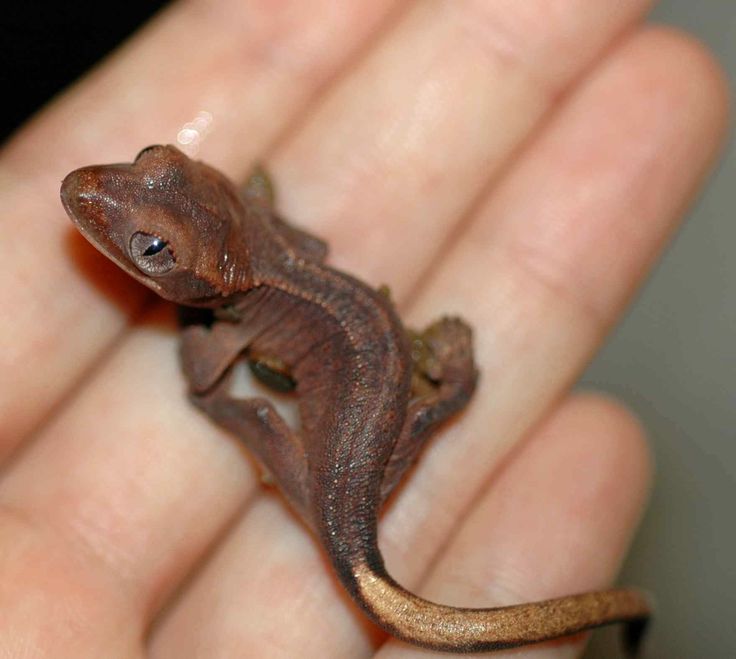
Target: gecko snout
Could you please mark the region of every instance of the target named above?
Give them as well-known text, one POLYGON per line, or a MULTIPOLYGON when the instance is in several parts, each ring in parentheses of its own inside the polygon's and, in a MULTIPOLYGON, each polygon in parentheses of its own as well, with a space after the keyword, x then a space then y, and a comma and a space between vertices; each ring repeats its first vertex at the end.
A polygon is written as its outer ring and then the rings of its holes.
POLYGON ((115 200, 114 187, 110 185, 100 168, 89 167, 76 170, 67 175, 62 182, 60 193, 62 203, 71 220, 83 231, 96 233, 109 227, 109 219, 114 215, 114 211, 119 202, 115 200))

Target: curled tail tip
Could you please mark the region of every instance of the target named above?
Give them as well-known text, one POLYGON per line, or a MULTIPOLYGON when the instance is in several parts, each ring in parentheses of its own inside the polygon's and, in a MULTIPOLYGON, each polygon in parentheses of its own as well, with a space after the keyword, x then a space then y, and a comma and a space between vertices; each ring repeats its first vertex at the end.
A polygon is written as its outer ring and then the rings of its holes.
POLYGON ((623 628, 622 644, 627 657, 634 658, 642 656, 642 646, 650 626, 652 613, 654 609, 654 602, 652 596, 647 592, 635 590, 635 591, 641 599, 644 612, 640 617, 632 619, 626 622, 623 628))
POLYGON ((640 656, 642 645, 650 622, 650 618, 642 618, 627 622, 624 626, 623 633, 623 647, 627 657, 634 659, 640 656))

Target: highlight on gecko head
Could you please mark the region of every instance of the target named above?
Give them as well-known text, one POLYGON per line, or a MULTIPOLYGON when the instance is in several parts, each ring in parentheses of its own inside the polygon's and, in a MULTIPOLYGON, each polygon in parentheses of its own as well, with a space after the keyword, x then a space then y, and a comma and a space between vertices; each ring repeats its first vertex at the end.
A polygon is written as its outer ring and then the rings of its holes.
POLYGON ((72 171, 62 182, 61 199, 67 214, 87 240, 128 273, 163 297, 179 303, 207 305, 208 300, 225 296, 249 275, 247 259, 241 257, 248 252, 242 244, 244 233, 238 225, 242 207, 236 187, 219 172, 200 162, 193 161, 173 146, 154 145, 142 150, 133 163, 88 166, 72 171))

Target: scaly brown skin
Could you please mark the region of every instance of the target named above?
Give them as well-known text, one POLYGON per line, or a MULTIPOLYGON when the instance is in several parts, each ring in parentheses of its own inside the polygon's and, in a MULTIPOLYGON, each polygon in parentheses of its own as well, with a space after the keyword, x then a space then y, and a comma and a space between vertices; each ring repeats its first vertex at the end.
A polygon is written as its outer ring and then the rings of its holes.
POLYGON ((326 244, 276 217, 270 209, 268 179, 258 172, 242 191, 214 169, 190 159, 172 146, 151 146, 140 153, 134 163, 87 167, 70 173, 63 182, 61 194, 65 210, 86 238, 127 272, 165 298, 178 304, 215 309, 212 325, 194 324, 183 329, 182 358, 193 401, 215 421, 239 436, 255 454, 323 544, 344 586, 370 617, 395 637, 429 648, 457 653, 514 647, 552 639, 613 622, 626 622, 626 646, 634 653, 650 612, 645 596, 634 590, 612 590, 494 609, 462 609, 432 603, 407 592, 386 573, 377 545, 377 513, 436 426, 466 405, 477 381, 469 328, 458 318, 443 318, 420 334, 405 331, 387 295, 323 264, 326 244), (236 360, 249 355, 259 377, 276 388, 297 390, 302 431, 294 432, 265 398, 237 399, 229 395, 229 376, 236 360))

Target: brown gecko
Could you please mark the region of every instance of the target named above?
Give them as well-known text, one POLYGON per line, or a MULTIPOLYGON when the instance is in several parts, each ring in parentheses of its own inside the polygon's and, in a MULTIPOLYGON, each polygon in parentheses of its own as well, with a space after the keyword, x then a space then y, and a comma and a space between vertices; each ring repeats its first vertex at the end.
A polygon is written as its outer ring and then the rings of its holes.
POLYGON ((377 513, 436 426, 467 405, 477 380, 468 325, 458 318, 442 318, 420 334, 405 330, 386 294, 324 264, 326 244, 279 218, 272 210, 267 179, 257 174, 242 191, 215 169, 190 159, 171 145, 144 148, 133 163, 86 167, 68 174, 61 187, 63 206, 84 237, 122 268, 161 296, 182 305, 213 309, 215 319, 209 324, 191 324, 182 331, 182 358, 193 402, 219 424, 236 434, 253 452, 325 548, 344 587, 371 618, 393 636, 432 649, 458 653, 494 650, 540 642, 610 623, 625 622, 627 649, 635 652, 651 611, 645 595, 636 590, 618 589, 511 606, 483 609, 454 608, 424 600, 401 587, 387 574, 377 543, 377 513), (244 356, 257 376, 275 389, 296 390, 301 428, 293 431, 266 398, 234 398, 229 391, 233 365, 244 356))

